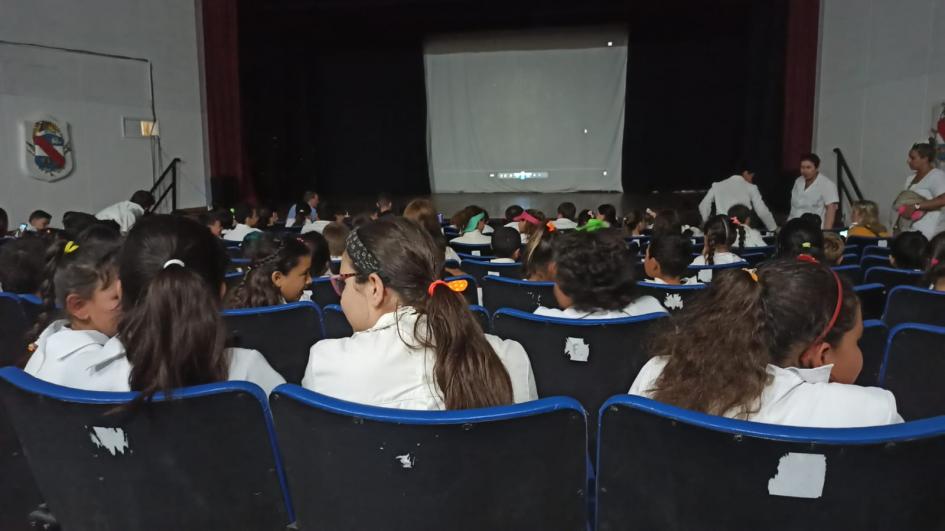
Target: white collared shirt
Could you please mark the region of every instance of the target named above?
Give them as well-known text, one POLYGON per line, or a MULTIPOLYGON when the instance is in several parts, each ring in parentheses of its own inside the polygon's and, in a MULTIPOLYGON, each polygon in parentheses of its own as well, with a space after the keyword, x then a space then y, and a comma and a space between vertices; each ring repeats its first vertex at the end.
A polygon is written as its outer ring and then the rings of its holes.
POLYGON ((456 238, 450 240, 450 243, 469 244, 474 245, 491 244, 491 237, 485 235, 478 230, 472 230, 474 231, 467 232, 456 238))
MULTIPOLYGON (((833 365, 826 365, 812 370, 794 367, 784 368, 769 364, 765 370, 770 378, 753 412, 743 416, 739 411, 726 412, 726 417, 778 425, 835 428, 876 426, 900 423, 904 421, 897 411, 895 397, 891 392, 877 387, 868 387, 828 382, 833 365)), ((643 367, 629 390, 629 394, 652 398, 652 391, 669 358, 662 356, 652 359, 643 367)))
POLYGON ((131 201, 123 201, 107 207, 96 214, 95 217, 100 220, 112 220, 119 224, 121 233, 125 234, 133 227, 137 220, 145 213, 143 207, 131 201))
MULTIPOLYGON (((457 262, 461 264, 462 260, 461 258, 455 250, 447 245, 445 252, 445 260, 448 261, 452 260, 457 262)), ((491 239, 490 242, 491 244, 491 239)))
MULTIPOLYGON (((694 277, 687 278, 680 278, 681 285, 698 285, 701 283, 694 277)), ((645 282, 662 285, 671 285, 661 278, 648 278, 645 282)))
POLYGON ((490 263, 507 264, 513 264, 517 263, 514 259, 510 258, 494 258, 489 261, 490 263))
POLYGON ((241 242, 249 233, 261 232, 260 230, 238 222, 233 229, 225 230, 223 232, 223 240, 241 242))
POLYGON ((519 223, 515 221, 511 221, 513 222, 505 223, 504 227, 516 229, 514 230, 519 231, 519 223))
POLYGON ((572 307, 565 309, 550 308, 539 306, 533 313, 540 316, 562 318, 594 320, 624 318, 656 313, 667 314, 667 310, 652 296, 645 295, 638 298, 621 310, 599 310, 589 311, 576 309, 572 307))
MULTIPOLYGON (((945 172, 938 168, 934 168, 918 183, 914 185, 912 183, 916 174, 911 175, 906 178, 905 186, 907 190, 911 190, 928 199, 932 199, 945 193, 945 172)), ((932 239, 940 230, 939 226, 941 221, 941 210, 936 210, 932 211, 926 211, 921 219, 913 223, 913 229, 919 231, 929 239, 932 239)))
POLYGON ((736 205, 741 204, 755 211, 759 218, 769 230, 773 230, 777 227, 774 218, 764 202, 757 186, 747 181, 740 175, 733 175, 726 179, 712 184, 710 189, 699 205, 699 209, 704 221, 710 217, 712 204, 715 203, 717 214, 726 215, 731 207, 736 205))
POLYGON ((315 232, 322 233, 325 227, 331 223, 331 221, 325 220, 315 220, 317 221, 306 222, 300 231, 300 234, 303 234, 311 232, 315 232))
POLYGON ((736 247, 745 248, 762 247, 767 245, 762 236, 761 232, 747 225, 742 225, 745 232, 745 239, 744 246, 740 246, 740 241, 737 236, 734 245, 736 247))
POLYGON ((822 221, 825 221, 826 207, 831 204, 839 202, 836 184, 824 175, 819 173, 809 187, 805 188, 805 180, 802 176, 797 178, 792 189, 791 204, 789 219, 799 218, 806 213, 812 213, 821 217, 822 221))
MULTIPOLYGON (((129 379, 132 367, 126 355, 124 346, 116 336, 110 339, 97 332, 73 331, 67 327, 66 321, 57 321, 45 330, 37 344, 37 348, 27 365, 26 372, 51 383, 84 390, 118 392, 130 391, 129 379)), ((258 351, 239 348, 225 349, 230 362, 228 379, 253 382, 258 385, 268 394, 277 386, 285 382, 284 378, 273 369, 258 351)))
POLYGON ((561 230, 569 230, 576 229, 578 225, 576 222, 567 218, 559 218, 552 221, 556 229, 561 230))
MULTIPOLYGON (((312 346, 309 361, 302 382, 303 387, 337 398, 362 404, 401 409, 426 410, 444 410, 445 406, 433 374, 435 353, 432 349, 414 348, 417 342, 412 333, 419 316, 412 307, 403 307, 381 316, 371 328, 354 334, 347 338, 322 340, 312 346)), ((519 403, 537 399, 537 390, 529 358, 519 343, 485 334, 486 338, 507 370, 511 381, 514 402, 519 403)))
MULTIPOLYGON (((731 252, 716 252, 713 256, 713 265, 723 265, 735 263, 744 261, 741 257, 731 252)), ((708 283, 712 281, 712 270, 700 270, 696 278, 697 278, 699 282, 708 283)), ((707 266, 704 254, 694 259, 691 263, 692 266, 707 266)))

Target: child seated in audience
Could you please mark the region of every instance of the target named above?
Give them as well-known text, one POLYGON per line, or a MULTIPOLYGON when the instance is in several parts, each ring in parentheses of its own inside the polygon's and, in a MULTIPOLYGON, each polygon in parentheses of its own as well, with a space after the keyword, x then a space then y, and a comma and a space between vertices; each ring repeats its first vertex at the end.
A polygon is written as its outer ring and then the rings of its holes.
POLYGON ((521 206, 516 204, 517 205, 512 205, 506 208, 505 213, 505 227, 512 228, 519 231, 519 223, 517 219, 525 210, 521 206))
POLYGON ((221 209, 216 209, 203 214, 200 217, 201 221, 210 231, 212 235, 218 238, 222 238, 224 231, 231 229, 233 222, 233 216, 229 211, 221 209))
POLYGON ((544 229, 548 222, 543 212, 532 209, 528 209, 515 218, 517 223, 517 229, 521 234, 521 243, 527 244, 532 235, 544 229))
POLYGON ((650 236, 657 237, 666 234, 672 234, 677 235, 682 234, 682 225, 677 212, 672 209, 665 209, 655 213, 652 226, 650 230, 650 236))
POLYGON ((852 211, 851 216, 852 222, 848 230, 848 237, 854 236, 861 237, 878 238, 891 236, 886 227, 879 222, 879 206, 873 201, 865 200, 861 200, 852 202, 852 211))
POLYGON ((257 209, 258 215, 258 219, 256 227, 257 228, 264 231, 272 228, 278 221, 278 213, 271 206, 262 206, 257 209))
POLYGON ((734 246, 740 248, 747 248, 763 247, 767 245, 759 231, 751 226, 755 221, 754 213, 745 205, 738 204, 731 207, 728 211, 729 220, 736 228, 740 227, 734 246))
POLYGON ((286 380, 274 371, 258 351, 243 349, 225 349, 226 329, 222 319, 220 299, 225 287, 224 278, 228 257, 213 235, 197 222, 182 216, 154 215, 140 219, 128 234, 119 258, 119 278, 121 282, 121 317, 118 323, 118 334, 98 350, 89 352, 71 362, 75 364, 73 385, 82 389, 105 391, 138 391, 142 393, 140 400, 147 401, 157 392, 169 392, 177 388, 227 380, 245 380, 259 385, 267 393, 286 380))
POLYGON ((501 227, 493 233, 491 240, 491 246, 495 257, 489 261, 495 263, 516 263, 520 257, 521 251, 521 241, 520 234, 514 229, 507 227, 501 227))
POLYGON ((553 268, 555 285, 554 294, 561 309, 540 307, 535 310, 536 315, 577 319, 602 319, 619 318, 654 313, 666 313, 665 309, 654 297, 638 295, 633 265, 634 261, 619 231, 605 229, 596 231, 583 231, 564 234, 554 242, 553 268))
POLYGON ((31 334, 35 341, 30 347, 31 354, 24 371, 46 381, 70 387, 85 388, 86 378, 82 371, 88 354, 95 355, 116 333, 120 314, 121 294, 117 263, 119 247, 116 243, 77 243, 71 240, 53 242, 48 251, 42 287, 43 310, 31 334), (65 318, 53 320, 53 316, 58 313, 57 306, 65 318))
POLYGON ((825 265, 834 266, 840 265, 843 260, 843 256, 845 248, 845 244, 841 237, 836 232, 825 231, 823 234, 823 243, 824 247, 825 265))
POLYGON ((0 291, 21 294, 38 294, 43 279, 44 257, 49 241, 44 237, 35 236, 21 238, 9 241, 0 247, 0 291))
POLYGON ((603 204, 598 206, 597 219, 605 222, 607 227, 619 227, 616 208, 611 204, 603 204))
POLYGON ((822 229, 818 226, 813 225, 801 218, 796 218, 788 221, 783 225, 778 235, 778 243, 777 256, 781 258, 795 258, 803 253, 812 256, 821 262, 826 262, 823 249, 824 245, 822 229))
POLYGON ((41 210, 36 210, 31 213, 28 219, 28 224, 26 230, 29 232, 44 232, 49 226, 52 216, 48 212, 41 210))
POLYGON ((347 226, 341 223, 334 222, 329 224, 322 230, 322 234, 327 242, 330 253, 330 259, 333 261, 340 261, 345 248, 345 241, 350 230, 347 226))
POLYGON ((232 211, 235 226, 231 229, 223 231, 223 239, 229 241, 242 242, 247 234, 261 231, 255 227, 259 219, 256 208, 245 204, 238 204, 232 211))
MULTIPOLYGON (((331 259, 329 243, 323 234, 316 232, 310 232, 305 234, 299 235, 302 241, 309 249, 311 253, 310 279, 319 278, 329 276, 330 263, 331 259)), ((304 294, 301 300, 311 300, 309 292, 307 298, 304 294)))
POLYGON ((303 229, 312 223, 311 216, 311 207, 308 202, 304 202, 297 203, 295 207, 295 212, 296 216, 294 220, 287 220, 286 227, 298 228, 303 229))
POLYGON ((925 253, 929 243, 926 237, 920 232, 916 231, 900 233, 891 243, 890 254, 889 260, 892 267, 896 268, 912 270, 920 270, 924 268, 926 262, 925 253))
POLYGON ((682 234, 687 237, 696 237, 704 235, 701 229, 702 219, 698 210, 689 209, 682 212, 679 217, 682 234))
POLYGON ((491 238, 486 235, 485 228, 487 227, 488 215, 486 211, 476 206, 470 206, 459 212, 453 219, 462 233, 459 237, 452 239, 451 243, 475 245, 481 245, 490 244, 491 238))
POLYGON ((811 227, 823 230, 822 229, 822 219, 819 215, 812 213, 807 213, 801 215, 799 219, 806 223, 811 227))
POLYGON ((528 281, 543 282, 554 282, 553 266, 554 262, 554 255, 553 246, 554 242, 561 233, 557 232, 553 223, 549 221, 543 229, 536 232, 531 236, 525 250, 523 262, 523 278, 528 281))
POLYGON ((926 286, 930 289, 941 291, 945 291, 945 232, 942 232, 933 237, 929 244, 927 254, 928 259, 926 269, 926 274, 923 279, 922 286, 926 286))
POLYGON ((591 210, 582 210, 578 215, 576 222, 579 229, 586 226, 591 219, 597 219, 596 214, 591 210))
POLYGON ((300 301, 304 290, 311 282, 312 252, 302 239, 289 237, 279 241, 275 250, 267 255, 258 257, 251 265, 239 285, 226 295, 226 308, 249 308, 276 305, 300 301))
MULTIPOLYGON (((447 245, 447 241, 438 218, 438 214, 433 205, 428 199, 414 199, 404 208, 403 217, 415 222, 427 231, 433 239, 437 248, 442 250, 446 261, 451 261, 458 265, 461 263, 461 259, 456 251, 447 245)), ((464 273, 456 267, 444 268, 449 276, 456 276, 461 275, 464 273)))
POLYGON ((576 229, 579 225, 574 221, 576 217, 577 211, 576 206, 571 202, 563 202, 558 207, 556 212, 557 218, 552 222, 557 230, 571 230, 576 229))
POLYGON ((679 235, 663 235, 652 240, 646 251, 644 262, 644 269, 649 281, 658 284, 680 285, 697 283, 694 278, 683 278, 691 259, 691 243, 689 239, 679 235))
POLYGON ((528 356, 519 343, 483 333, 462 297, 453 291, 463 287, 438 280, 443 258, 428 232, 417 224, 403 218, 387 217, 354 230, 349 234, 340 274, 332 278, 341 294, 341 307, 356 334, 348 338, 322 340, 312 346, 302 385, 317 392, 352 402, 392 408, 423 410, 463 409, 496 406, 537 399, 536 387, 528 356))
MULTIPOLYGON (((744 229, 731 223, 728 218, 722 215, 716 215, 708 220, 704 226, 704 246, 702 254, 694 259, 690 264, 694 266, 717 265, 724 265, 743 261, 742 258, 729 251, 738 237, 740 237, 744 229)), ((697 277, 700 282, 712 282, 713 270, 699 270, 697 277)))
POLYGON ((626 233, 625 236, 630 238, 642 236, 646 226, 643 210, 635 209, 629 211, 623 220, 623 226, 626 233))
POLYGON ((703 297, 693 300, 655 333, 651 351, 654 356, 639 373, 629 392, 680 407, 709 414, 773 424, 812 427, 864 427, 902 422, 892 392, 878 388, 852 385, 864 364, 858 343, 864 329, 858 298, 850 285, 825 266, 806 259, 779 259, 764 263, 757 270, 739 269, 721 271, 703 297))

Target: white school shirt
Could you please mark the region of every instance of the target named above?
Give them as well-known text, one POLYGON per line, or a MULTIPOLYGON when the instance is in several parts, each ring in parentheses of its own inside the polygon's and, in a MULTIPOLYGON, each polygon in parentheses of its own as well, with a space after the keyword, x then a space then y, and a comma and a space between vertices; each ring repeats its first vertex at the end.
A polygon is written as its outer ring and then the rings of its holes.
POLYGON ((755 211, 759 219, 771 230, 777 227, 773 216, 763 200, 757 186, 747 181, 740 175, 733 175, 726 179, 712 184, 710 189, 699 205, 699 209, 704 221, 710 217, 712 204, 715 203, 717 214, 726 215, 729 209, 733 206, 741 204, 755 211))
POLYGON ((322 233, 325 227, 331 223, 331 221, 325 220, 315 220, 317 221, 306 222, 300 231, 300 234, 303 234, 311 232, 315 232, 322 233))
POLYGON ((472 230, 474 231, 467 232, 456 238, 450 240, 450 243, 469 244, 477 245, 486 244, 491 244, 491 238, 478 230, 472 230))
POLYGON ((482 234, 488 235, 494 233, 494 230, 490 225, 486 224, 483 228, 482 230, 482 234))
MULTIPOLYGON (((724 265, 743 261, 742 257, 730 252, 716 252, 713 256, 714 265, 724 265)), ((699 282, 708 283, 712 281, 712 270, 700 270, 698 273, 697 278, 699 282)), ((701 255, 693 260, 690 265, 695 266, 705 266, 706 264, 705 256, 701 255)))
POLYGON ((109 340, 108 336, 96 330, 72 330, 67 320, 55 320, 47 326, 36 341, 36 349, 32 354, 24 369, 25 372, 37 378, 63 386, 85 389, 82 384, 87 380, 82 371, 89 356, 95 356, 109 340))
MULTIPOLYGON (((287 213, 286 220, 294 223, 296 216, 296 206, 297 205, 293 204, 287 213)), ((314 208, 312 208, 309 216, 309 220, 313 221, 317 219, 317 210, 314 208)))
POLYGON ((123 201, 107 207, 96 214, 95 217, 100 220, 112 220, 119 224, 121 233, 127 233, 141 216, 145 213, 143 207, 131 201, 123 201))
POLYGON ((223 231, 223 240, 230 241, 242 242, 248 234, 258 232, 263 232, 260 230, 241 223, 236 223, 235 228, 223 231))
MULTIPOLYGON (((45 361, 38 364, 37 377, 55 384, 92 391, 126 392, 130 390, 129 380, 132 366, 126 356, 124 346, 116 336, 96 348, 89 344, 66 357, 60 356, 59 368, 49 364, 55 360, 48 349, 45 361)), ((284 378, 272 368, 259 351, 239 348, 232 348, 225 351, 230 361, 228 380, 248 381, 260 386, 268 395, 275 387, 285 382, 284 378)), ((70 347, 57 348, 56 353, 67 351, 70 347)), ((69 338, 63 337, 63 344, 69 338)), ((54 344, 47 341, 50 348, 54 344)))
POLYGON ((797 178, 792 189, 791 204, 789 219, 799 218, 806 213, 812 213, 818 215, 824 221, 827 205, 839 202, 836 184, 824 175, 819 173, 809 187, 805 189, 805 180, 802 176, 797 178))
MULTIPOLYGON (((915 174, 908 176, 905 183, 905 188, 915 192, 927 199, 932 199, 940 195, 945 194, 945 173, 941 169, 935 168, 930 171, 920 182, 914 185, 912 184, 915 174)), ((940 230, 940 226, 942 219, 941 210, 926 211, 921 219, 913 223, 913 229, 919 231, 929 239, 932 239, 940 230)))
MULTIPOLYGON (((698 285, 701 283, 694 277, 687 278, 680 278, 681 285, 698 285)), ((666 281, 661 278, 647 278, 646 282, 654 284, 669 285, 666 281)))
POLYGON ((552 222, 556 229, 561 230, 569 230, 576 229, 578 225, 576 222, 567 218, 559 218, 552 221, 552 222))
MULTIPOLYGON (((761 232, 751 227, 743 225, 743 229, 745 230, 745 243, 744 247, 762 247, 767 245, 762 236, 761 232)), ((734 245, 734 246, 739 247, 739 239, 737 236, 734 245)))
MULTIPOLYGON (((405 306, 380 317, 372 327, 346 338, 322 340, 312 346, 306 371, 301 383, 303 387, 337 398, 362 404, 401 409, 426 410, 444 410, 445 406, 433 374, 435 355, 434 350, 411 347, 418 343, 412 334, 419 315, 413 308, 405 306)), ((485 334, 487 340, 502 362, 510 377, 514 402, 519 403, 537 399, 537 389, 528 356, 520 343, 485 334)))
POLYGON ((623 318, 656 313, 667 314, 667 310, 654 297, 646 295, 638 298, 621 310, 597 310, 593 311, 579 310, 572 307, 565 309, 550 308, 539 306, 533 313, 540 316, 574 319, 581 319, 594 320, 623 318))
POLYGON ((504 227, 516 229, 514 230, 519 231, 518 223, 517 221, 513 221, 504 225, 504 227))
MULTIPOLYGON (((769 364, 765 370, 771 379, 763 390, 754 412, 746 416, 734 411, 728 412, 723 416, 757 422, 790 426, 836 428, 876 426, 903 423, 903 418, 898 414, 894 395, 889 391, 876 387, 868 387, 828 382, 833 365, 826 365, 812 370, 794 367, 784 368, 769 364)), ((665 355, 652 359, 643 367, 629 390, 629 394, 651 398, 654 387, 668 360, 665 355)))
MULTIPOLYGON (((445 253, 445 261, 453 260, 461 264, 462 261, 461 258, 455 250, 447 245, 445 253)), ((491 239, 490 242, 491 244, 491 239)))
POLYGON ((489 263, 509 264, 513 264, 517 262, 514 259, 510 258, 493 258, 495 259, 490 259, 489 263))

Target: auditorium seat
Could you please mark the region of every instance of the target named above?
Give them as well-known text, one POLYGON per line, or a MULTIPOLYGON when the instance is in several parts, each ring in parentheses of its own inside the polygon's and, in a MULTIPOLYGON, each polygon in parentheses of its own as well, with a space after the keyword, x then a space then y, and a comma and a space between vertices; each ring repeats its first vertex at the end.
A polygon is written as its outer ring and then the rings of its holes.
POLYGON ((888 295, 883 320, 891 327, 904 323, 920 323, 938 326, 945 326, 945 292, 925 289, 913 286, 896 286, 890 290, 888 295))
POLYGON ((329 272, 336 275, 341 273, 340 272, 341 260, 329 260, 329 272))
POLYGON ((671 285, 648 282, 638 282, 637 287, 640 295, 648 295, 657 299, 662 305, 666 309, 671 313, 676 312, 680 310, 697 295, 705 290, 707 286, 704 284, 680 285, 671 285))
POLYGON ((857 285, 853 287, 854 291, 860 300, 862 316, 864 320, 878 319, 882 318, 886 302, 886 288, 882 284, 876 283, 857 285))
POLYGON ((843 266, 854 265, 859 265, 859 256, 854 253, 844 253, 842 257, 841 261, 839 265, 843 266))
POLYGON ((880 373, 880 385, 894 393, 900 414, 907 420, 911 420, 941 415, 945 415, 945 395, 942 391, 942 383, 945 379, 945 328, 922 324, 900 324, 890 330, 888 343, 880 373))
POLYGON ((226 310, 223 315, 230 337, 229 346, 259 350, 272 367, 289 382, 297 383, 301 381, 308 361, 311 346, 324 337, 321 312, 314 303, 305 301, 266 307, 226 310))
POLYGON ((850 265, 833 266, 832 269, 840 276, 844 278, 853 285, 857 285, 862 283, 863 275, 863 271, 859 265, 852 264, 850 265))
POLYGON ((891 254, 891 250, 888 246, 872 245, 868 245, 863 247, 862 254, 864 257, 869 256, 873 256, 884 257, 888 258, 891 254))
POLYGON ((452 241, 448 244, 457 252, 480 257, 493 255, 492 249, 490 244, 467 244, 452 242, 452 241))
POLYGON ((863 363, 861 371, 855 383, 862 386, 879 386, 879 375, 885 353, 889 330, 885 322, 876 319, 864 320, 864 332, 858 343, 862 353, 863 363))
POLYGON ((870 255, 863 255, 860 260, 860 266, 864 271, 873 267, 880 267, 893 268, 890 262, 888 256, 870 255))
POLYGON ((0 483, 0 530, 24 531, 31 528, 28 523, 28 515, 43 502, 43 497, 39 490, 21 446, 13 425, 4 405, 0 401, 0 469, 2 476, 0 483))
POLYGON ((856 249, 856 252, 862 256, 866 248, 871 246, 878 247, 889 247, 891 240, 890 238, 873 238, 867 237, 851 236, 846 239, 844 247, 848 249, 852 247, 856 249))
POLYGON ((709 282, 713 273, 717 271, 732 269, 737 269, 749 267, 749 264, 745 261, 736 262, 728 264, 708 265, 701 266, 691 265, 687 266, 686 277, 697 277, 703 282, 709 282), (705 281, 703 279, 708 272, 708 277, 705 281))
POLYGON ((292 385, 281 385, 271 395, 271 405, 287 473, 289 489, 296 502, 297 525, 302 529, 410 530, 429 529, 461 531, 478 531, 491 529, 565 531, 587 530, 587 474, 585 416, 579 403, 570 398, 560 397, 495 408, 451 411, 417 411, 380 408, 342 401, 292 385))
MULTIPOLYGON (((353 334, 352 328, 343 312, 342 308, 338 305, 328 305, 322 309, 325 334, 325 339, 333 339, 349 337, 353 334)), ((486 309, 480 306, 470 306, 470 310, 480 325, 484 332, 490 332, 491 328, 491 321, 489 313, 486 309)))
POLYGON ((602 407, 597 482, 598 531, 719 529, 780 531, 841 529, 887 531, 940 528, 945 520, 945 505, 941 500, 945 487, 945 417, 898 425, 850 429, 789 427, 736 420, 689 411, 637 396, 623 395, 612 398, 602 407))
POLYGON ((245 382, 223 382, 176 390, 170 399, 159 394, 148 404, 128 405, 138 394, 91 392, 57 386, 34 378, 13 367, 0 369, 0 396, 14 426, 44 498, 63 529, 100 529, 149 531, 184 530, 284 529, 293 519, 265 394, 258 386, 245 382))
POLYGON ((240 271, 230 271, 225 274, 225 282, 227 286, 227 290, 228 292, 237 288, 244 278, 244 272, 240 271))
POLYGON ((20 299, 17 295, 5 292, 0 292, 0 366, 16 364, 25 361, 27 353, 26 347, 28 343, 26 336, 31 324, 26 315, 20 299))
POLYGON ((462 261, 473 260, 488 261, 495 258, 495 256, 487 255, 474 255, 466 253, 456 253, 462 261))
POLYGON ((627 392, 640 370, 649 358, 646 345, 653 327, 665 314, 654 314, 616 319, 592 320, 558 318, 539 316, 517 310, 503 309, 493 314, 493 328, 497 336, 519 342, 528 354, 533 368, 539 397, 568 396, 576 398, 589 413, 590 435, 596 431, 596 412, 607 398, 615 394, 627 392))
POLYGON ((771 256, 761 253, 747 253, 743 252, 738 254, 742 259, 748 263, 749 267, 756 267, 762 262, 769 259, 771 256))
POLYGON ((447 282, 455 280, 466 280, 468 284, 466 289, 461 294, 466 300, 469 305, 478 305, 479 301, 478 284, 472 276, 466 275, 461 275, 457 276, 444 278, 447 282))
POLYGON ((312 295, 311 300, 319 306, 323 308, 326 306, 334 304, 340 304, 340 297, 331 284, 330 277, 320 277, 312 279, 312 295))
POLYGON ((755 247, 751 247, 737 248, 739 247, 732 248, 732 252, 741 256, 744 254, 762 254, 769 257, 773 256, 776 252, 776 247, 769 245, 767 246, 755 247))
POLYGON ((882 284, 886 287, 887 291, 896 286, 903 285, 916 285, 921 279, 924 274, 923 271, 892 268, 893 267, 873 267, 865 270, 864 279, 864 283, 878 283, 882 284))
POLYGON ((554 282, 537 282, 500 277, 488 276, 482 279, 483 305, 492 315, 501 308, 515 309, 527 312, 532 312, 540 306, 552 308, 559 308, 553 292, 554 282))
POLYGON ((522 275, 522 263, 492 263, 488 261, 464 259, 460 267, 463 271, 479 281, 488 276, 500 276, 510 278, 520 279, 522 275))

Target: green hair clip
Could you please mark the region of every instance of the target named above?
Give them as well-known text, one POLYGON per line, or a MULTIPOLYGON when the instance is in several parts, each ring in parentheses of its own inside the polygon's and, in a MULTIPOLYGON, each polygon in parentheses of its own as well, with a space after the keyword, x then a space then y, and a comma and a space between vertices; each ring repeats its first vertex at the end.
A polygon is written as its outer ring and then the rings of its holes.
POLYGON ((479 214, 472 216, 466 226, 464 232, 470 232, 477 229, 479 222, 483 220, 485 216, 485 213, 479 213, 479 214))
POLYGON ((585 225, 576 229, 576 230, 580 231, 589 232, 595 232, 607 228, 607 224, 603 221, 595 218, 589 220, 585 225))

